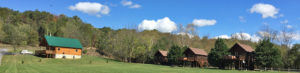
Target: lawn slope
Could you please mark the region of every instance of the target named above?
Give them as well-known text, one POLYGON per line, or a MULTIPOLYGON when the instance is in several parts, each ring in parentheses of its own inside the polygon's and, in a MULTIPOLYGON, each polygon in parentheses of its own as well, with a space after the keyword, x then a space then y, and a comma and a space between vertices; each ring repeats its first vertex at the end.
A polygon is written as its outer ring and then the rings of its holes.
POLYGON ((147 64, 127 63, 120 62, 116 61, 93 56, 88 56, 84 55, 82 59, 75 60, 57 59, 50 59, 37 57, 29 55, 18 55, 14 56, 8 55, 7 56, 3 56, 2 64, 0 67, 0 73, 286 73, 284 72, 260 72, 248 71, 228 70, 208 69, 197 68, 193 68, 185 67, 186 68, 180 67, 174 67, 157 65, 147 64))

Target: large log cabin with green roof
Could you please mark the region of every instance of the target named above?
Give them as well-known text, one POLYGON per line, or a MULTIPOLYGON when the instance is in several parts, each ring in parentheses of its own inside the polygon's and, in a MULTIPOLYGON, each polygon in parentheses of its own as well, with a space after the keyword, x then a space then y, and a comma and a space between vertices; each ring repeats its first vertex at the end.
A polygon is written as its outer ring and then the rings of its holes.
POLYGON ((57 37, 53 36, 44 36, 44 38, 42 40, 40 45, 46 47, 46 50, 36 50, 36 55, 41 56, 43 56, 47 58, 56 58, 73 59, 80 59, 82 54, 82 50, 83 48, 79 40, 70 38, 57 37))

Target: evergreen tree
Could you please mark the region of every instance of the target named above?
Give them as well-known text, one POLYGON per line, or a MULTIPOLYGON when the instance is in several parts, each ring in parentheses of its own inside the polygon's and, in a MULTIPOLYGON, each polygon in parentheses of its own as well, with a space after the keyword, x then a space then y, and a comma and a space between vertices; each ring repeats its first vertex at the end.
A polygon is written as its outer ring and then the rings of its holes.
POLYGON ((223 57, 230 54, 228 51, 228 48, 226 44, 225 44, 223 39, 218 38, 216 41, 215 46, 215 48, 212 48, 208 56, 208 61, 210 65, 215 66, 216 66, 222 69, 225 68, 226 65, 224 61, 223 62, 223 57))
POLYGON ((186 47, 182 48, 176 45, 173 45, 170 50, 167 56, 169 64, 172 65, 179 65, 182 63, 178 60, 183 57, 184 57, 184 54, 183 53, 186 47))
POLYGON ((274 47, 274 44, 270 42, 270 39, 262 39, 264 40, 260 42, 257 46, 255 50, 256 54, 255 59, 256 57, 256 64, 257 66, 270 68, 275 67, 277 67, 283 64, 282 63, 280 52, 278 48, 274 47))

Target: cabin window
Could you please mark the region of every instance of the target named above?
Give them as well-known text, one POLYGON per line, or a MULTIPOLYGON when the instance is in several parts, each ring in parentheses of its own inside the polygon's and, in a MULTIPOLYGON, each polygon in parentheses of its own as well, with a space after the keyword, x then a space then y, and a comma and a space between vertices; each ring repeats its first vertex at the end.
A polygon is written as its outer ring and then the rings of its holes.
POLYGON ((78 52, 78 49, 76 49, 76 52, 78 52))
POLYGON ((60 48, 57 49, 60 50, 60 48))
POLYGON ((51 47, 50 51, 51 50, 55 50, 55 47, 51 47))

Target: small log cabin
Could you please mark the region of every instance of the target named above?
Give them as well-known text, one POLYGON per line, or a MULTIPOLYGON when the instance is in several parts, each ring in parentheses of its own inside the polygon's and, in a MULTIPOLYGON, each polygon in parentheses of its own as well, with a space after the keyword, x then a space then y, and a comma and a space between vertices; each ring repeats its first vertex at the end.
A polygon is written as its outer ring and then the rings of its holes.
POLYGON ((156 64, 167 64, 168 61, 167 57, 168 51, 158 50, 155 54, 155 60, 156 64))
POLYGON ((237 43, 228 51, 232 54, 228 56, 223 57, 225 58, 224 59, 234 64, 232 65, 230 66, 234 66, 236 70, 237 69, 243 69, 254 70, 254 49, 250 46, 244 44, 238 43, 237 43))
POLYGON ((189 62, 190 63, 192 67, 201 67, 208 66, 207 55, 208 57, 207 51, 206 53, 203 49, 193 48, 189 48, 185 50, 184 53, 186 57, 187 58, 182 59, 186 62, 189 62))
POLYGON ((44 37, 41 42, 40 46, 45 46, 46 48, 46 50, 37 50, 36 49, 35 54, 39 56, 43 56, 47 58, 56 58, 73 59, 80 59, 82 54, 82 49, 83 49, 81 44, 79 40, 70 38, 57 37, 51 36, 44 36, 44 37))

